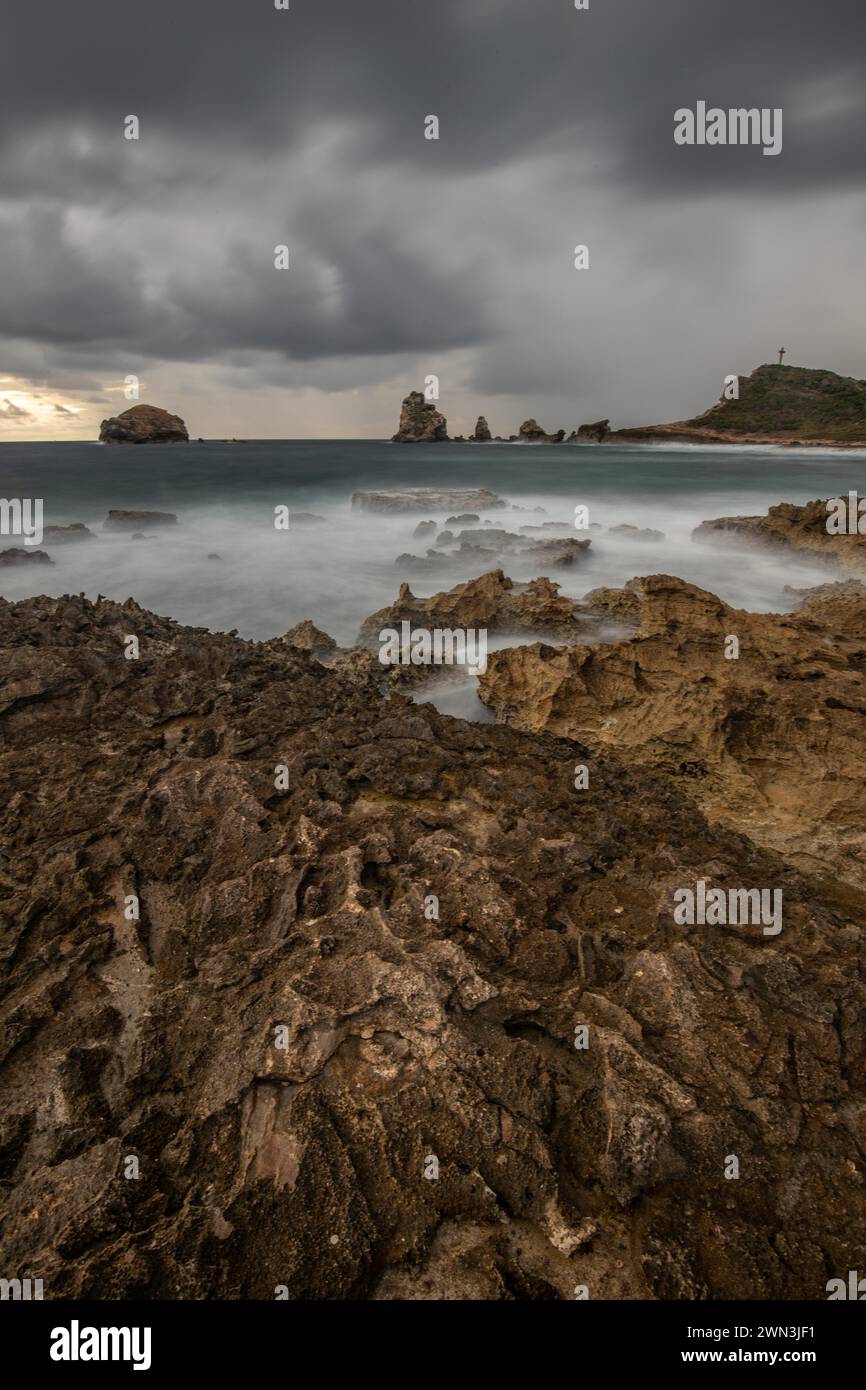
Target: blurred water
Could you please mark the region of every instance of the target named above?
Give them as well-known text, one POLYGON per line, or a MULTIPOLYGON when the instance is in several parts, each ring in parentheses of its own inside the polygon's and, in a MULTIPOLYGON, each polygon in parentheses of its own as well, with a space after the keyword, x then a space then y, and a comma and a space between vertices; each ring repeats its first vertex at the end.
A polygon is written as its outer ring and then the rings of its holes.
MULTIPOLYGON (((43 497, 46 523, 83 522, 99 533, 96 541, 48 548, 56 565, 0 570, 0 593, 9 600, 40 593, 128 598, 189 624, 266 639, 308 617, 343 644, 352 644, 362 618, 393 601, 404 578, 419 596, 436 592, 487 567, 473 564, 422 577, 394 564, 403 551, 423 556, 431 541, 411 536, 423 514, 386 517, 350 510, 351 492, 371 487, 486 486, 516 506, 544 511, 543 515, 496 509, 482 516, 510 530, 548 520, 571 522, 576 504, 588 505, 591 521, 605 528, 624 522, 665 532, 664 543, 639 543, 591 529, 592 546, 588 561, 570 570, 547 570, 573 598, 598 585, 619 586, 633 576, 664 571, 699 584, 735 605, 765 611, 791 607, 785 584, 803 587, 832 578, 823 567, 784 556, 695 545, 689 534, 701 520, 723 515, 760 513, 778 501, 798 502, 866 488, 866 454, 820 450, 488 445, 397 446, 377 441, 254 441, 247 444, 203 444, 115 447, 92 444, 0 444, 0 497, 43 497), (101 529, 109 507, 172 511, 181 524, 140 541, 101 529), (319 513, 327 524, 274 530, 274 507, 319 513)), ((506 572, 523 579, 534 572, 505 564, 506 572)), ((0 536, 0 548, 22 542, 0 536)), ((429 514, 441 525, 447 512, 429 514)))

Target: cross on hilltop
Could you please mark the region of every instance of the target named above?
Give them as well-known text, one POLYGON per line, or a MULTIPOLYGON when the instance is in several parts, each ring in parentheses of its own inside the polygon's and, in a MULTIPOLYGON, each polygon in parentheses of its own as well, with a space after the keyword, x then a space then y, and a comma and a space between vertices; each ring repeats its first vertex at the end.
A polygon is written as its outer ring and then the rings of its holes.
POLYGON ((787 350, 783 346, 779 350, 779 365, 783 365, 783 359, 786 354, 787 350))

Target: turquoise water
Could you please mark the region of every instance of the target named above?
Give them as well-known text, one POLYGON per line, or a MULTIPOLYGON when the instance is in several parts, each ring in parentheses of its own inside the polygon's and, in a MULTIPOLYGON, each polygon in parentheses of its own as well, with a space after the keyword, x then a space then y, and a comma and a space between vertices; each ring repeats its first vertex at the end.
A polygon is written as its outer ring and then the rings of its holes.
MULTIPOLYGON (((485 486, 520 508, 545 510, 532 515, 500 510, 484 514, 496 525, 512 529, 546 520, 571 521, 577 504, 589 506, 593 547, 585 565, 551 574, 575 598, 600 584, 619 585, 637 574, 671 572, 711 590, 735 605, 768 611, 792 606, 784 585, 803 586, 828 579, 826 570, 781 556, 694 545, 689 533, 703 518, 758 512, 779 501, 801 502, 866 487, 866 453, 821 451, 490 445, 397 446, 377 441, 254 441, 112 448, 93 444, 0 444, 0 497, 42 497, 46 524, 81 521, 100 533, 96 542, 49 548, 55 566, 0 571, 0 593, 13 600, 37 592, 102 594, 121 600, 131 596, 146 606, 191 624, 268 638, 309 617, 343 643, 351 643, 362 618, 395 599, 400 580, 409 579, 414 592, 426 595, 469 577, 478 567, 421 577, 394 563, 402 552, 423 555, 430 542, 411 536, 423 514, 386 518, 350 510, 351 493, 357 489, 416 486, 485 486), (144 541, 100 531, 109 507, 167 510, 178 514, 180 526, 144 541), (319 513, 328 524, 276 533, 272 522, 275 506, 319 513), (606 528, 623 522, 664 531, 664 543, 639 543, 607 535, 606 528)), ((2 536, 2 546, 21 542, 2 536)))

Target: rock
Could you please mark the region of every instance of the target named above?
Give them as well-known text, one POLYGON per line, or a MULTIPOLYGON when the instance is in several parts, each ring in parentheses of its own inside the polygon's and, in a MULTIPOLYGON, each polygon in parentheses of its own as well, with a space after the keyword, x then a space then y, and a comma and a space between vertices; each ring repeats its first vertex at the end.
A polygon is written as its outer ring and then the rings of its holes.
POLYGON ((432 571, 442 571, 450 568, 450 561, 448 557, 429 548, 425 557, 419 557, 411 553, 401 553, 395 561, 395 565, 405 571, 416 573, 428 573, 432 571))
POLYGON ((478 417, 475 429, 471 439, 474 442, 491 442, 491 432, 488 423, 483 415, 478 417))
POLYGON ((144 541, 148 539, 148 538, 144 533, 140 532, 136 532, 131 535, 130 539, 133 541, 144 541))
MULTIPOLYGON (((825 1300, 828 1274, 862 1268, 866 1220, 860 1129, 865 1106, 864 898, 825 871, 813 876, 700 814, 686 782, 569 741, 441 716, 430 706, 379 697, 375 654, 353 655, 332 672, 300 650, 186 628, 139 607, 69 597, 0 604, 0 677, 5 1011, 0 1096, 3 1131, 3 1278, 40 1276, 51 1299, 273 1300, 277 1287, 296 1301, 451 1299, 573 1302, 577 1282, 595 1299, 825 1300), (722 886, 784 884, 784 932, 775 939, 754 928, 676 926, 673 893, 704 878, 722 886), (127 633, 140 635, 142 660, 122 660, 127 633), (573 789, 575 763, 590 764, 590 789, 573 789), (724 1181, 725 1155, 740 1157, 741 1182, 724 1181), (142 1181, 124 1181, 127 1155, 140 1157, 142 1181), (127 895, 140 902, 139 920, 127 920, 127 895), (285 765, 287 789, 275 790, 275 767, 285 765), (577 1027, 587 1027, 588 1048, 575 1048, 577 1027)), ((685 599, 670 594, 662 607, 683 614, 685 599)))
POLYGON ((327 519, 316 514, 304 511, 290 511, 290 526, 298 525, 327 524, 327 519))
POLYGON ((446 528, 451 527, 466 527, 476 525, 480 525, 480 516, 474 513, 463 513, 459 515, 454 515, 447 517, 444 524, 446 528))
POLYGON ((107 443, 187 442, 189 438, 185 424, 179 416, 172 415, 160 408, 140 403, 125 411, 119 416, 103 420, 100 429, 100 441, 107 443))
POLYGON ((576 432, 572 432, 568 442, 603 442, 610 432, 610 419, 606 419, 591 423, 582 424, 576 432))
POLYGON ((834 534, 827 531, 828 513, 825 501, 817 500, 801 506, 784 503, 769 508, 767 516, 728 517, 705 521, 692 532, 692 540, 713 544, 756 545, 773 548, 780 548, 856 573, 866 574, 866 537, 859 534, 834 534))
POLYGON ((428 535, 435 534, 437 527, 436 521, 427 520, 418 523, 413 532, 413 538, 421 538, 428 535))
POLYGON ((519 440, 526 443, 561 443, 565 436, 565 430, 560 430, 555 434, 549 435, 540 427, 535 419, 531 418, 521 425, 518 436, 519 440))
POLYGON ((23 566, 29 564, 54 564, 46 552, 42 550, 19 547, 11 547, 0 551, 0 566, 5 567, 23 566))
POLYGON ((609 533, 627 539, 644 542, 660 542, 666 540, 665 533, 651 528, 642 528, 627 524, 621 524, 607 528, 609 533))
POLYGON ((417 511, 445 511, 461 509, 489 510, 505 506, 505 502, 494 493, 484 488, 463 488, 441 489, 429 487, 370 491, 356 491, 352 496, 352 508, 383 513, 397 513, 417 511))
POLYGON ((337 650, 337 642, 326 633, 319 629, 309 620, 304 620, 286 632, 281 641, 286 644, 309 652, 315 656, 327 655, 337 650))
POLYGON ((579 560, 588 559, 591 545, 591 539, 566 538, 531 541, 516 551, 517 556, 528 561, 534 567, 550 565, 558 567, 571 567, 579 560))
POLYGON ((438 546, 443 546, 455 543, 455 537, 452 531, 445 529, 437 536, 435 544, 438 546))
POLYGON ((575 636, 577 604, 559 594, 559 586, 543 576, 524 584, 513 581, 498 569, 425 599, 415 598, 407 584, 402 583, 396 603, 366 618, 359 635, 359 643, 377 642, 380 630, 406 620, 425 627, 443 627, 484 628, 492 632, 532 632, 545 631, 563 636, 575 636))
POLYGON ((403 400, 398 430, 391 440, 397 443, 437 442, 447 442, 447 420, 436 408, 432 402, 427 401, 421 392, 413 391, 403 400))
POLYGON ((110 530, 125 530, 142 527, 149 529, 178 524, 176 514, 151 511, 139 511, 116 509, 110 509, 106 520, 103 524, 103 529, 110 530))
MULTIPOLYGON (((866 594, 819 592, 793 615, 759 614, 732 609, 712 594, 671 576, 655 575, 625 585, 623 615, 640 621, 636 636, 602 646, 558 647, 537 645, 493 652, 479 684, 479 695, 500 718, 520 728, 581 740, 596 749, 616 749, 634 764, 661 770, 687 787, 711 821, 747 831, 752 839, 811 872, 833 872, 836 877, 866 889, 866 802, 863 798, 861 744, 866 696, 866 594), (733 633, 739 640, 739 659, 725 659, 726 638, 733 633)), ((598 590, 587 605, 617 614, 616 606, 598 590)))
POLYGON ((43 529, 43 542, 53 545, 75 543, 82 541, 97 539, 94 534, 84 523, 74 523, 67 525, 46 525, 43 529))
POLYGON ((207 559, 211 561, 222 561, 223 557, 218 553, 212 552, 207 554, 207 559))

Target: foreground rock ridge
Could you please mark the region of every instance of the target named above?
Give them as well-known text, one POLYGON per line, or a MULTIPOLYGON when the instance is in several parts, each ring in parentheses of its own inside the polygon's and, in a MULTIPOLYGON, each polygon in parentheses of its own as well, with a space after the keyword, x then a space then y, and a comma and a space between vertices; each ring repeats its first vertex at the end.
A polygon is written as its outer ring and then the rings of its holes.
POLYGON ((173 415, 161 408, 142 403, 127 410, 120 415, 102 421, 99 436, 100 442, 111 443, 187 442, 189 438, 185 423, 179 416, 173 415))
MULTIPOLYGON (((46 1298, 273 1298, 278 1287, 297 1299, 571 1299, 580 1285, 594 1298, 824 1298, 827 1279, 857 1268, 866 1242, 864 896, 856 886, 805 873, 735 830, 710 826, 688 793, 669 776, 549 734, 470 724, 356 686, 288 642, 257 644, 179 626, 136 606, 72 598, 0 602, 3 961, 0 1175, 4 1184, 3 1275, 43 1278, 46 1298), (773 939, 754 927, 678 927, 672 917, 672 892, 704 877, 721 886, 785 885, 784 931, 773 939), (592 770, 587 790, 574 789, 577 763, 592 770), (139 660, 124 659, 130 633, 140 641, 139 660), (729 1155, 739 1158, 738 1180, 724 1178, 729 1155)), ((665 610, 719 602, 682 594, 659 580, 656 651, 665 610)), ((619 656, 618 680, 627 693, 636 666, 619 656)))

